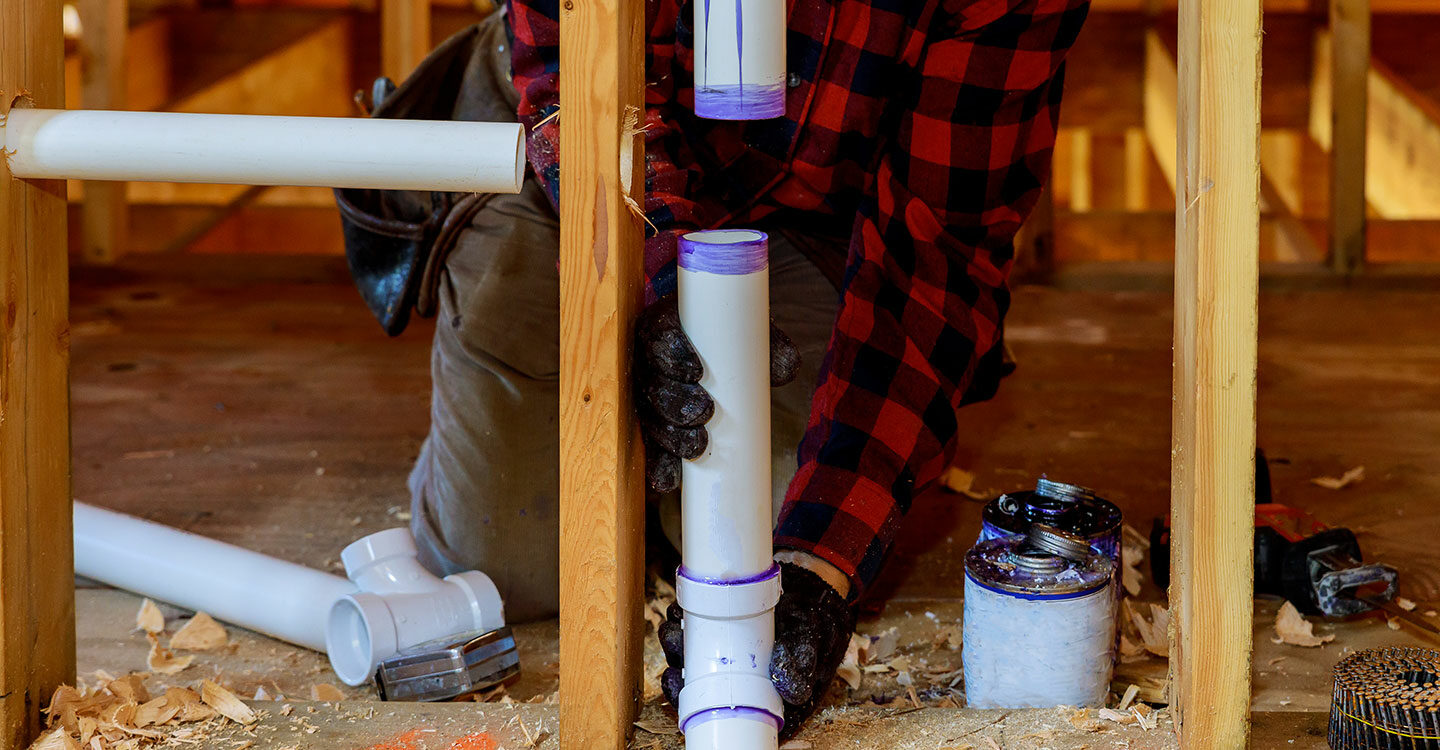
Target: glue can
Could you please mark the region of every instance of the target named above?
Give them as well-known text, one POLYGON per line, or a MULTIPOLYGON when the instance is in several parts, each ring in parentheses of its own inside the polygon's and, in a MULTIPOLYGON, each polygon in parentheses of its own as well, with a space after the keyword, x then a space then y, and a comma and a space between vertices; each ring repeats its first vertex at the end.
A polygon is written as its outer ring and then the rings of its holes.
POLYGON ((1054 481, 1042 477, 1037 482, 1036 489, 1003 494, 986 505, 982 514, 982 525, 978 542, 1026 533, 1031 524, 1045 524, 1080 536, 1088 541, 1095 550, 1109 557, 1116 566, 1120 565, 1122 513, 1115 504, 1097 495, 1094 491, 1077 485, 1054 481))
POLYGON ((1111 584, 1116 565, 1079 536, 1036 523, 1025 536, 1010 536, 979 542, 965 556, 966 567, 962 655, 967 703, 971 708, 1013 708, 1103 705, 1110 686, 1116 645, 1115 590, 1111 584))

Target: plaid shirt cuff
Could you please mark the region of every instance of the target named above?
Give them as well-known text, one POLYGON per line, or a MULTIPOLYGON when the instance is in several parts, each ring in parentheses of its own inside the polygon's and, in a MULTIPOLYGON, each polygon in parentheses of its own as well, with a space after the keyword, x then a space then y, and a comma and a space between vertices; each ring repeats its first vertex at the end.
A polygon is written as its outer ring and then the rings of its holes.
POLYGON ((804 551, 832 564, 848 577, 851 584, 850 601, 858 599, 878 575, 894 540, 903 516, 890 492, 872 480, 852 471, 811 462, 801 469, 790 486, 774 536, 774 547, 804 551))

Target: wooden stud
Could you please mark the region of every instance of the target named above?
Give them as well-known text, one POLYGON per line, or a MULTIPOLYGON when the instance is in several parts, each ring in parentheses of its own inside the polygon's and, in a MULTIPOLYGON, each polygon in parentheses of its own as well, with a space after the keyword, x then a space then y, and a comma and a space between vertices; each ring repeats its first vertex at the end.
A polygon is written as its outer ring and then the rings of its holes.
POLYGON ((1172 551, 1170 679, 1181 748, 1244 748, 1248 744, 1252 642, 1254 465, 1258 303, 1260 77, 1261 0, 1181 0, 1179 13, 1178 136, 1176 217, 1174 375, 1172 430, 1172 551))
MULTIPOLYGON (((8 168, 0 168, 0 748, 25 748, 42 725, 40 710, 57 686, 75 679, 75 649, 68 374, 68 263, 66 247, 66 186, 63 180, 22 181, 11 178, 8 168)), ((0 113, 7 116, 13 106, 63 107, 63 49, 60 0, 7 0, 0 3, 0 113)))
POLYGON ((1093 189, 1092 132, 1088 129, 1078 128, 1072 130, 1069 153, 1070 161, 1070 211, 1077 213, 1089 212, 1094 209, 1093 189))
MULTIPOLYGON (((128 35, 128 0, 80 0, 78 7, 83 32, 81 63, 81 105, 88 109, 125 109, 127 99, 126 43, 128 35)), ((124 254, 128 232, 128 211, 125 182, 91 182, 86 185, 83 204, 82 258, 91 262, 105 264, 115 262, 124 254)))
POLYGON ((408 76, 431 50, 430 0, 381 0, 382 72, 398 85, 408 76))
POLYGON ((1331 130, 1331 199, 1330 264, 1338 273, 1354 273, 1364 262, 1366 206, 1366 174, 1367 84, 1370 61, 1370 0, 1331 0, 1330 17, 1332 42, 1330 46, 1329 94, 1331 130))
POLYGON ((642 300, 642 224, 627 201, 643 202, 643 142, 637 128, 643 107, 645 5, 637 0, 563 0, 560 20, 561 78, 559 123, 564 167, 561 171, 560 525, 561 531, 560 574, 560 743, 567 750, 622 750, 639 705, 642 621, 644 489, 642 448, 632 402, 629 372, 634 319, 642 300))

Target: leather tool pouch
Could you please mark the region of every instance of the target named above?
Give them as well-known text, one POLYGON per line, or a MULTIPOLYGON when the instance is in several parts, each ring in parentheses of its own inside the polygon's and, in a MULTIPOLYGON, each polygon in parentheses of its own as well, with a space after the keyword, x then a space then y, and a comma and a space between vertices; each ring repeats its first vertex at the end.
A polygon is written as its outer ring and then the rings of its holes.
MULTIPOLYGON (((474 214, 492 197, 486 194, 358 189, 336 189, 334 193, 341 219, 346 255, 351 274, 366 304, 389 336, 399 335, 407 325, 412 309, 426 318, 434 314, 438 281, 444 258, 474 214)), ((493 61, 483 59, 488 38, 501 26, 496 18, 457 33, 434 50, 400 86, 383 98, 370 117, 437 120, 514 120, 513 107, 506 112, 503 100, 498 108, 476 106, 476 97, 491 98, 493 61)))

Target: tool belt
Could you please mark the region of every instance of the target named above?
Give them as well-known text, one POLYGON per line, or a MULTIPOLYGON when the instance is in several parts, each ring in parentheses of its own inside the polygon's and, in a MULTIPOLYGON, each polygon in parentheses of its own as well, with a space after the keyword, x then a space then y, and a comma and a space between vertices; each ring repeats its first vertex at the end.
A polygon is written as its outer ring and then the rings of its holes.
MULTIPOLYGON (((348 265, 360 294, 387 334, 397 336, 407 326, 412 310, 425 318, 435 315, 436 290, 445 258, 473 217, 493 197, 489 194, 365 189, 336 189, 334 193, 340 216, 348 265)), ((509 80, 509 54, 502 14, 498 13, 452 36, 429 54, 397 89, 386 79, 376 80, 372 118, 514 122, 517 97, 509 80)))

